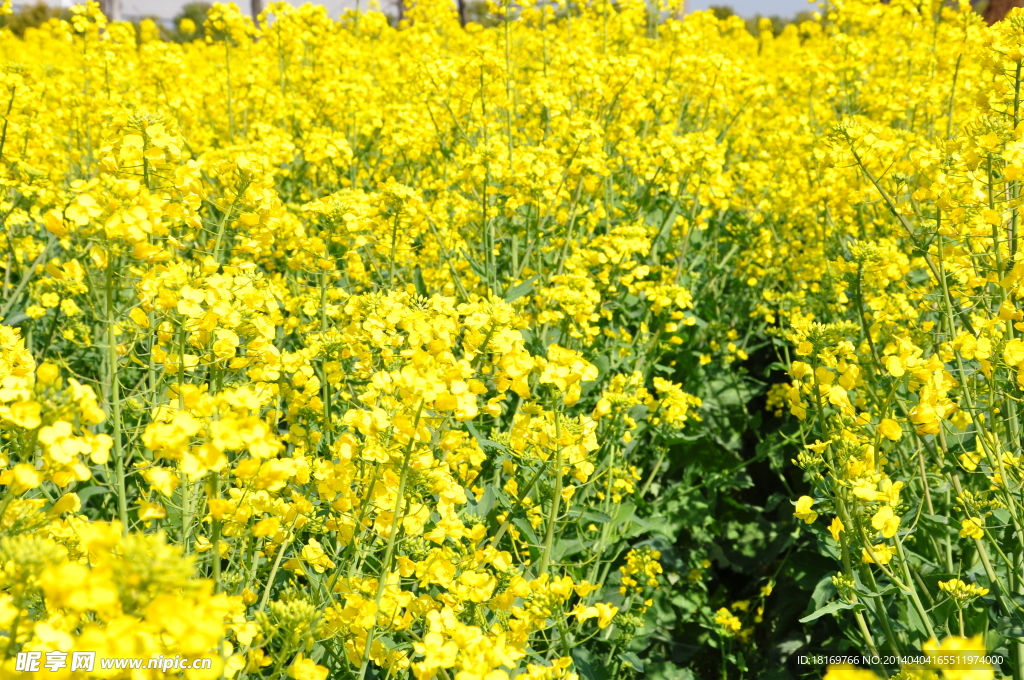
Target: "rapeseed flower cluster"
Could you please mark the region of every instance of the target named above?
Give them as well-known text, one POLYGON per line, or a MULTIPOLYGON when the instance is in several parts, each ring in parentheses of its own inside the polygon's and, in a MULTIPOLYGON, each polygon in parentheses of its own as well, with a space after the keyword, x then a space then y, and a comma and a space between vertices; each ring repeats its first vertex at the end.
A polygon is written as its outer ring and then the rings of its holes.
MULTIPOLYGON (((566 551, 582 512, 614 513, 643 478, 638 445, 683 428, 701 401, 654 369, 680 322, 693 325, 692 299, 679 267, 653 264, 659 233, 647 220, 580 210, 609 176, 598 129, 599 107, 566 126, 565 76, 554 53, 547 86, 533 67, 499 59, 500 32, 460 29, 447 7, 422 5, 398 31, 375 12, 330 19, 321 8, 272 4, 256 24, 231 4, 212 7, 200 41, 178 45, 158 41, 152 31, 107 21, 92 2, 19 38, 2 33, 8 114, 1 144, 6 228, 0 401, 3 640, 2 674, 15 676, 18 653, 88 649, 106 656, 213 656, 216 667, 187 677, 282 677, 318 680, 333 672, 366 676, 372 668, 419 677, 576 677, 571 649, 647 605, 625 601, 605 583, 630 537, 622 526, 604 526, 593 550, 566 551), (353 69, 326 71, 332 63, 379 64, 378 50, 407 51, 414 43, 430 58, 378 76, 395 88, 383 92, 353 69), (424 103, 403 89, 408 77, 434 88, 424 103), (543 112, 509 98, 514 78, 519 95, 545 102, 543 112), (506 110, 517 122, 497 128, 487 108, 506 110), (611 342, 617 347, 614 366, 594 364, 611 342), (634 305, 613 309, 604 300, 631 295, 634 305), (476 93, 451 88, 472 75, 476 93), (548 125, 550 140, 527 140, 548 125), (641 435, 648 421, 660 434, 641 435)), ((527 12, 516 20, 517 53, 549 38, 527 12)), ((610 22, 613 33, 631 42, 644 12, 635 7, 610 22)), ((657 553, 647 551, 640 592, 657 586, 657 553)), ((632 66, 608 57, 606 82, 621 80, 632 66)), ((602 642, 611 654, 623 635, 602 642)))
MULTIPOLYGON (((108 656, 214 657, 214 669, 184 671, 185 678, 401 677, 488 680, 633 676, 672 610, 738 674, 761 631, 776 575, 744 599, 728 598, 714 582, 721 549, 683 554, 670 531, 707 535, 710 518, 686 495, 745 465, 727 460, 689 489, 676 484, 692 441, 724 460, 742 445, 728 438, 727 405, 748 398, 747 365, 771 362, 764 414, 742 411, 745 420, 788 418, 786 445, 806 484, 793 492, 793 529, 812 533, 827 564, 809 620, 834 614, 846 636, 864 652, 1004 650, 1024 678, 1019 626, 1024 544, 1020 407, 1024 386, 1024 250, 1021 232, 1023 13, 987 28, 967 3, 830 1, 828 13, 778 32, 660 2, 501 3, 483 24, 460 25, 454 3, 420 0, 396 26, 376 10, 329 17, 323 7, 272 2, 255 22, 233 5, 213 4, 197 40, 164 43, 153 25, 109 22, 93 1, 20 36, 0 28, 0 268, 0 677, 18 677, 18 653, 89 650, 108 656), (665 499, 687 522, 668 530, 643 514, 665 499)), ((912 677, 991 677, 931 667, 912 677)), ((834 668, 827 677, 861 677, 866 671, 834 668)))

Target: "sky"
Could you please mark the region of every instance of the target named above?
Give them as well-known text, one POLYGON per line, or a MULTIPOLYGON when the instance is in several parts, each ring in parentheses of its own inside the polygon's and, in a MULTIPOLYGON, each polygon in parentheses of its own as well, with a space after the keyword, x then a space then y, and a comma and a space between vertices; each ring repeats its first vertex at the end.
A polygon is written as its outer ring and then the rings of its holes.
POLYGON ((763 16, 769 16, 776 15, 782 17, 791 17, 802 11, 814 11, 816 3, 812 4, 805 0, 686 0, 687 9, 693 11, 706 9, 712 5, 727 5, 732 7, 738 15, 749 17, 759 14, 763 16))
MULTIPOLYGON (((155 16, 163 18, 172 18, 180 12, 182 6, 186 4, 192 0, 121 0, 122 12, 125 17, 144 16, 155 16)), ((321 0, 318 4, 326 6, 332 16, 338 16, 343 8, 354 8, 356 4, 355 0, 321 0)), ((70 7, 79 0, 43 0, 52 6, 60 5, 70 7)), ((212 3, 216 1, 233 1, 244 10, 248 10, 250 4, 248 0, 206 0, 212 3)), ((15 0, 14 5, 25 4, 32 4, 32 0, 15 0)), ((293 5, 302 4, 301 0, 288 0, 293 5)), ((369 0, 364 0, 361 4, 366 5, 369 0)), ((264 6, 270 1, 264 0, 264 6)))
MULTIPOLYGON (((815 8, 805 0, 686 0, 687 9, 692 11, 706 9, 711 5, 729 5, 739 14, 743 16, 766 15, 792 16, 801 11, 815 8)), ((147 15, 170 18, 178 14, 182 5, 189 0, 122 0, 123 13, 126 17, 147 15)), ((355 0, 321 0, 318 4, 325 5, 332 16, 337 16, 343 8, 355 7, 355 0)), ((69 6, 73 4, 72 0, 49 0, 51 5, 62 4, 69 6)), ((245 0, 241 0, 240 5, 246 8, 249 3, 245 0)), ((292 0, 293 4, 297 4, 297 0, 292 0)), ((390 3, 380 2, 385 6, 390 3)))

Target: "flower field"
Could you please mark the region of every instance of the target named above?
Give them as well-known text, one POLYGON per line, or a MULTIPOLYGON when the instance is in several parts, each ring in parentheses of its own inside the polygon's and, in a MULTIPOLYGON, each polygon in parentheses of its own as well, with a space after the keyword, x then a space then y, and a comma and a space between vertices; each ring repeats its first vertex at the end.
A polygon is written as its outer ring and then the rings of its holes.
POLYGON ((630 678, 1024 679, 1024 199, 1024 11, 988 27, 966 2, 837 0, 814 19, 774 28, 637 0, 492 4, 484 21, 465 25, 446 0, 418 0, 397 26, 377 10, 330 17, 321 6, 272 3, 255 22, 232 5, 213 5, 204 24, 181 22, 186 41, 164 41, 154 23, 109 23, 92 1, 23 34, 0 28, 0 677, 256 679, 626 680, 630 678), (170 669, 113 667, 105 659, 183 659, 170 669))

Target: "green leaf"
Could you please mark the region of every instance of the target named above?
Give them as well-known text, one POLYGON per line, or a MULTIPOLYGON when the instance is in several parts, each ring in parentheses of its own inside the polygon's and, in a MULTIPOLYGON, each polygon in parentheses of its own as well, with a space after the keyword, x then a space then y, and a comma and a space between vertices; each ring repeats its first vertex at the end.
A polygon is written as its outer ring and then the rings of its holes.
POLYGON ((504 300, 506 303, 510 303, 528 294, 533 290, 534 284, 538 277, 534 276, 529 279, 509 289, 506 293, 504 300))
POLYGON ((467 428, 483 449, 484 448, 488 448, 500 451, 505 451, 504 447, 498 443, 483 437, 473 424, 467 421, 465 424, 467 428))
POLYGON ((493 485, 487 485, 483 493, 476 503, 474 510, 479 514, 485 516, 488 514, 493 507, 496 497, 493 485))
POLYGON ((88 499, 95 495, 104 495, 112 493, 112 492, 109 488, 104 486, 94 485, 82 490, 76 491, 82 504, 84 505, 88 499))
POLYGON ((422 274, 421 266, 417 265, 413 272, 413 279, 414 285, 418 294, 424 297, 428 297, 428 293, 426 287, 422 274))
POLYGON ((635 504, 631 502, 625 502, 620 504, 615 514, 614 520, 617 524, 628 520, 633 519, 635 510, 635 504))
POLYGON ((559 541, 554 545, 552 551, 554 560, 559 561, 583 551, 588 545, 577 539, 570 539, 572 540, 559 541))
POLYGON ((637 672, 642 674, 644 670, 643 664, 637 655, 632 652, 623 652, 618 655, 619 659, 633 668, 637 672))
POLYGON ((866 608, 862 603, 853 603, 845 602, 840 600, 831 603, 817 610, 811 614, 800 619, 800 623, 807 623, 817 619, 827 614, 833 614, 845 610, 854 610, 858 611, 866 608))
POLYGON ((531 524, 524 517, 517 517, 513 519, 512 524, 522 532, 526 537, 531 547, 537 547, 541 545, 541 542, 537 536, 531 524))
POLYGON ((821 608, 832 596, 838 593, 833 583, 830 574, 821 578, 816 585, 811 596, 811 605, 817 609, 821 608))
POLYGON ((571 653, 574 663, 575 669, 583 680, 609 680, 609 674, 601 659, 595 659, 591 651, 581 646, 573 649, 571 653))
POLYGON ((905 625, 907 630, 917 634, 913 635, 909 636, 913 645, 922 642, 930 636, 929 627, 922 618, 916 607, 908 606, 901 622, 905 625))
POLYGON ((895 585, 891 585, 876 593, 870 592, 858 592, 859 596, 869 598, 881 597, 895 593, 899 593, 903 591, 897 586, 895 585))
POLYGON ((1004 508, 997 508, 992 510, 992 514, 999 524, 1005 525, 1009 525, 1011 522, 1011 517, 1009 512, 1004 508))
POLYGON ((592 509, 585 509, 580 516, 581 521, 594 522, 601 524, 606 524, 612 522, 612 518, 604 512, 592 509))

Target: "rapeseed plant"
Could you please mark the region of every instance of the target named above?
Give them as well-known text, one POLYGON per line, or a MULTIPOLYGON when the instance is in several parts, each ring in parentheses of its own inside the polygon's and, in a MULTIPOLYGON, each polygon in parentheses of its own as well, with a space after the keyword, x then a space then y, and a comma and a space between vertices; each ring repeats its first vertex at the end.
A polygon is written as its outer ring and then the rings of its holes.
MULTIPOLYGON (((460 25, 453 4, 421 0, 393 27, 381 12, 348 12, 334 20, 320 6, 271 3, 255 22, 231 5, 214 4, 198 40, 164 43, 152 27, 108 22, 93 1, 18 37, 1 28, 0 263, 0 676, 19 677, 18 654, 92 650, 104 656, 214 657, 213 669, 185 671, 187 678, 605 678, 670 674, 692 657, 673 636, 717 651, 716 676, 753 676, 769 660, 767 614, 794 546, 812 546, 820 569, 804 623, 830 621, 847 644, 873 657, 922 651, 951 658, 992 652, 1005 657, 1002 670, 1024 678, 1020 403, 1024 386, 1024 264, 1019 231, 1024 13, 987 28, 966 3, 831 1, 827 15, 774 31, 661 3, 505 3, 489 7, 493 26, 460 25), (714 518, 695 492, 726 495, 747 477, 733 418, 742 419, 794 503, 781 516, 777 567, 734 598, 715 577, 739 564, 725 543, 744 543, 729 510, 714 518), (746 366, 771 363, 761 386, 746 366), (764 391, 767 414, 747 408, 764 391), (762 438, 769 417, 787 423, 762 438), (667 661, 643 667, 655 647, 667 661)), ((952 663, 903 669, 901 677, 995 677, 989 662, 968 671, 952 663)), ((869 677, 900 670, 879 660, 872 670, 829 668, 829 679, 869 677)))

